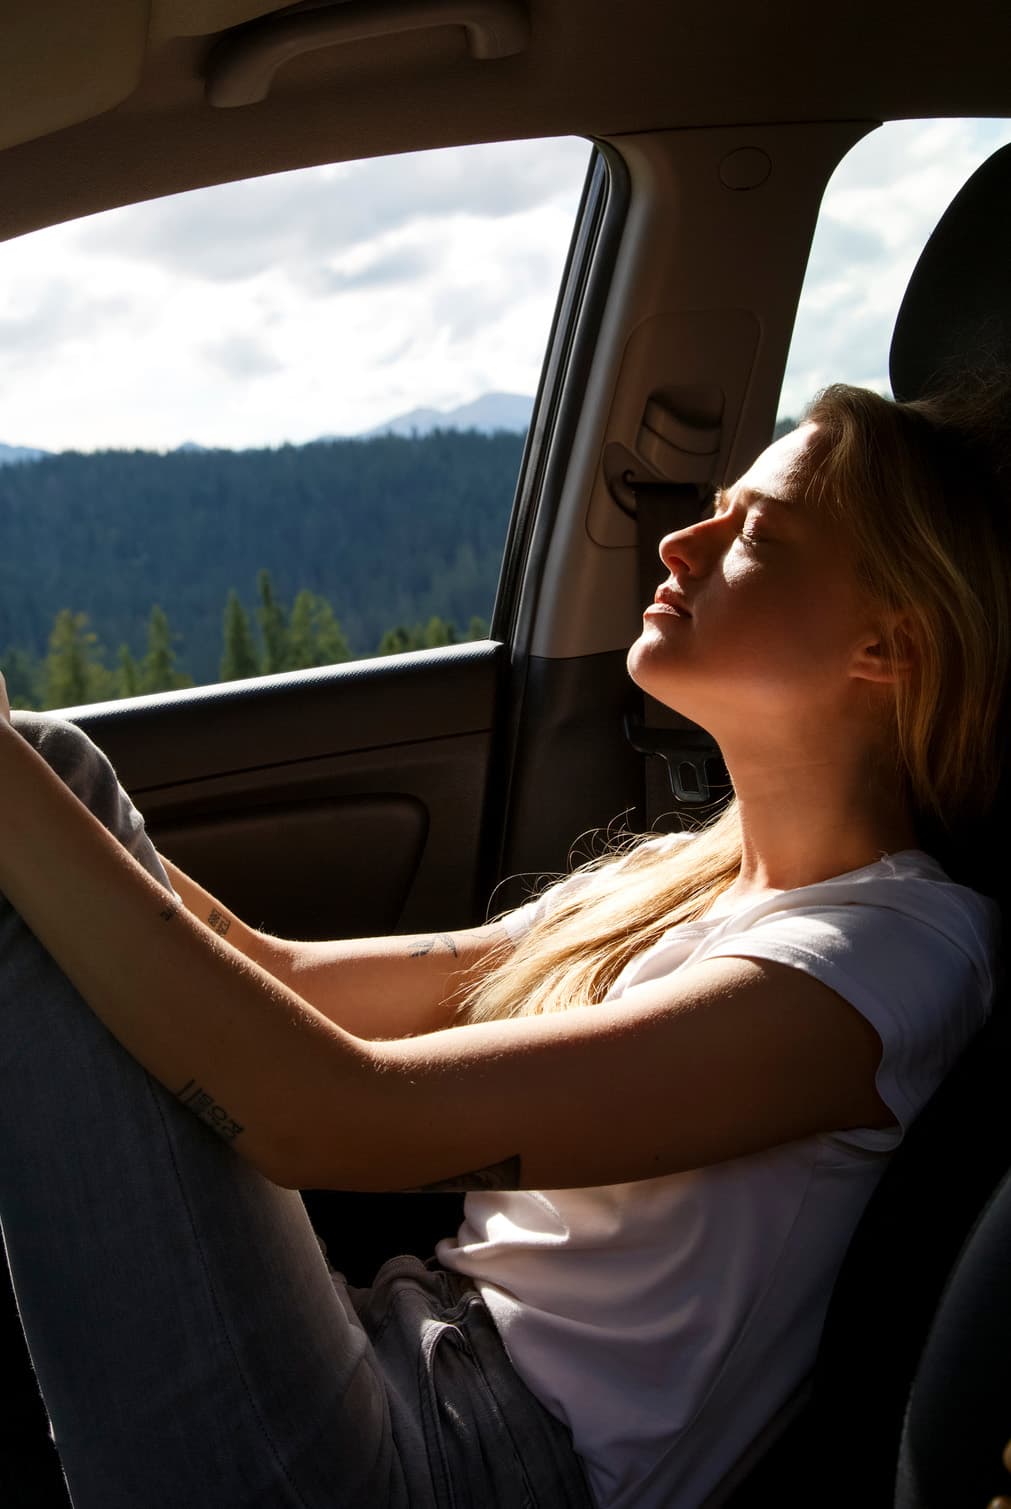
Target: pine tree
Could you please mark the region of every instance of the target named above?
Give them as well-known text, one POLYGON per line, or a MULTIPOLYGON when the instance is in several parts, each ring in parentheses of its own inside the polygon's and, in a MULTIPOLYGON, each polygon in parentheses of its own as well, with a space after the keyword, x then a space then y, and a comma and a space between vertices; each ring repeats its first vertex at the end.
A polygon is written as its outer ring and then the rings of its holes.
POLYGON ((351 651, 348 641, 329 601, 322 597, 316 597, 314 606, 313 625, 317 665, 328 665, 342 662, 351 658, 351 651))
POLYGON ((42 704, 41 667, 37 658, 28 651, 17 647, 9 647, 0 661, 6 683, 9 703, 13 708, 36 709, 42 704))
POLYGON ((257 586, 259 601, 257 612, 264 648, 263 671, 268 674, 288 669, 289 636, 285 610, 280 601, 275 597, 269 571, 261 569, 257 577, 257 586))
POLYGON ((109 674, 101 664, 97 637, 88 627, 87 615, 63 608, 56 616, 49 640, 49 651, 45 664, 45 706, 49 709, 66 707, 88 702, 108 690, 103 683, 109 674))
POLYGON ((287 669, 294 670, 310 667, 316 664, 313 625, 313 610, 314 594, 307 589, 303 589, 296 596, 292 609, 289 625, 288 640, 287 669))
POLYGON ((402 653, 418 647, 414 642, 413 633, 401 624, 386 631, 381 638, 376 653, 381 656, 402 653))
POLYGON ((138 695, 140 691, 140 671, 127 643, 122 643, 119 648, 118 657, 119 696, 126 698, 138 695))
POLYGON ((220 668, 220 680, 225 681, 245 679, 259 674, 260 669, 247 615, 235 591, 230 589, 224 615, 224 651, 220 668))
POLYGON ((293 670, 337 663, 350 659, 351 653, 348 641, 329 601, 307 589, 302 589, 298 594, 293 605, 289 624, 286 668, 293 670))
POLYGON ((476 615, 471 617, 468 625, 467 636, 468 641, 474 641, 483 640, 489 637, 489 626, 486 620, 476 615))
POLYGON ((419 626, 421 642, 421 647, 428 648, 449 645, 456 643, 455 625, 451 622, 446 621, 437 616, 433 615, 423 627, 419 626))
POLYGON ((157 604, 152 608, 149 620, 147 650, 140 667, 139 676, 140 690, 145 693, 176 689, 192 685, 192 679, 175 669, 176 653, 172 644, 175 638, 164 610, 157 604))

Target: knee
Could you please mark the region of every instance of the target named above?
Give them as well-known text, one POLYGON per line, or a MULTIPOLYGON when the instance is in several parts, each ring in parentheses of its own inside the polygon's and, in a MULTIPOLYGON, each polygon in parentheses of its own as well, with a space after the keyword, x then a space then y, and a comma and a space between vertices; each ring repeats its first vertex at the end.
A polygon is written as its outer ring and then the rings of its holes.
POLYGON ((12 714, 13 725, 81 801, 142 863, 166 884, 163 870, 146 835, 142 818, 121 786, 108 758, 84 731, 71 722, 40 713, 19 711, 12 714))
POLYGON ((76 790, 96 774, 111 769, 107 758, 83 730, 71 722, 43 713, 15 710, 12 714, 12 723, 23 738, 32 745, 67 785, 76 790))

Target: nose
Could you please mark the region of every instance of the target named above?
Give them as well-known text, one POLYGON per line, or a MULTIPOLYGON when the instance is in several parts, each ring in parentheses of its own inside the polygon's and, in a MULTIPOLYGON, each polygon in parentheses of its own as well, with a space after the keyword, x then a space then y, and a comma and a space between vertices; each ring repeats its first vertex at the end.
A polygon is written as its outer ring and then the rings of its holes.
POLYGON ((716 543, 713 528, 718 522, 715 518, 699 521, 662 537, 659 546, 659 557, 664 566, 675 576, 681 574, 693 577, 703 574, 716 543))

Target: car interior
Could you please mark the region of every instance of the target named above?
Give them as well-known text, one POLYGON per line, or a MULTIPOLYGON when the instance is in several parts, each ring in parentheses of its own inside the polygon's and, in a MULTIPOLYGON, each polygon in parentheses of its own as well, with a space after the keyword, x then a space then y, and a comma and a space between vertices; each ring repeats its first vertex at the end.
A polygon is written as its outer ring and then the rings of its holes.
MULTIPOLYGON (((160 850, 242 916, 279 935, 332 937, 471 926, 528 896, 532 878, 563 873, 580 834, 684 826, 725 790, 717 752, 702 731, 642 700, 624 674, 660 536, 698 513, 713 487, 738 476, 770 439, 818 209, 830 175, 850 148, 885 121, 1011 115, 1011 15, 986 1, 856 4, 823 13, 793 3, 688 8, 649 0, 317 0, 281 7, 267 0, 57 0, 47 7, 7 7, 0 65, 0 199, 5 239, 124 204, 290 169, 468 143, 580 135, 594 145, 522 463, 488 640, 70 710, 114 762, 160 850)), ((823 1501, 861 1507, 894 1504, 900 1433, 923 1345, 949 1276, 971 1255, 975 1223, 1011 1166, 1007 1104, 1008 1026, 999 1007, 892 1159, 840 1272, 815 1370, 793 1398, 770 1401, 770 1424, 706 1506, 823 1501)), ((1011 359, 1011 147, 994 154, 952 204, 915 270, 892 337, 891 378, 896 397, 916 397, 947 367, 1011 359)), ((407 1249, 425 1255, 458 1221, 460 1197, 303 1192, 314 1226, 352 1282, 365 1283, 383 1258, 407 1249)), ((66 1502, 11 1302, 5 1304, 4 1345, 23 1357, 20 1403, 0 1429, 2 1502, 13 1507, 66 1502)), ((982 1505, 1003 1487, 999 1453, 1011 1430, 1011 1336, 1006 1328, 973 1414, 975 1476, 958 1478, 958 1502, 982 1505)), ((952 1505, 954 1491, 932 1467, 915 1502, 952 1505)), ((1009 1316, 997 1261, 980 1312, 1009 1316)))

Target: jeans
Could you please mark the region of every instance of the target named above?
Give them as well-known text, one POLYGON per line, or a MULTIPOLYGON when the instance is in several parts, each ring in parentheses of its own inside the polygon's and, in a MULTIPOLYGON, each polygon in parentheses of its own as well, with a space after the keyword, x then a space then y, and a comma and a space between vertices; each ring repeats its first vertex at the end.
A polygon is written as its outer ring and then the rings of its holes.
MULTIPOLYGON (((87 1006, 13 910, 0 897, 0 1218, 18 1309, 74 1509, 458 1509, 585 1509, 593 1503, 567 1431, 529 1392, 512 1369, 481 1297, 468 1281, 410 1257, 387 1263, 369 1290, 352 1289, 328 1264, 297 1192, 275 1187, 184 1108, 125 1051, 87 1006)), ((78 795, 154 875, 166 879, 143 825, 104 758, 74 726, 36 715, 15 714, 15 723, 78 795)))

